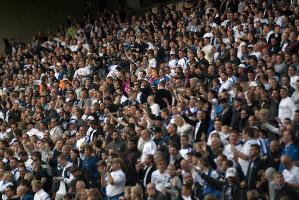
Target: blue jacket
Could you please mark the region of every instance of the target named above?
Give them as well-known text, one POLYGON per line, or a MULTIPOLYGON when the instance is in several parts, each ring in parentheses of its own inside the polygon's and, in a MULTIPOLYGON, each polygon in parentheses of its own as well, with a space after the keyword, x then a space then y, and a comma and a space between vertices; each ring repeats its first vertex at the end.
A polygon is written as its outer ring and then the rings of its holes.
POLYGON ((33 198, 34 200, 33 195, 27 193, 28 194, 25 194, 23 198, 20 199, 22 200, 33 200, 33 198))

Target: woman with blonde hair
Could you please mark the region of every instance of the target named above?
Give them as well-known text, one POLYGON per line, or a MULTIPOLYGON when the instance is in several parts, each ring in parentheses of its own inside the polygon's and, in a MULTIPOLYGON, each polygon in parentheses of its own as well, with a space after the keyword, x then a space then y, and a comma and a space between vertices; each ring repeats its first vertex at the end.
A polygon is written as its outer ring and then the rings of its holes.
POLYGON ((76 193, 75 200, 86 200, 88 197, 87 193, 87 189, 82 189, 80 190, 76 193))
POLYGON ((143 191, 141 187, 139 186, 134 186, 130 188, 130 199, 133 200, 142 200, 143 198, 143 191))

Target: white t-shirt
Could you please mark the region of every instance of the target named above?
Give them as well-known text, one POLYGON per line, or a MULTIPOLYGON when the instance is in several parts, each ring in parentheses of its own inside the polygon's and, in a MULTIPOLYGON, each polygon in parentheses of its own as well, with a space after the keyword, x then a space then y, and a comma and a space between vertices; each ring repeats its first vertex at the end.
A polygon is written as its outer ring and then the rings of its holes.
POLYGON ((187 160, 187 153, 192 152, 192 148, 190 147, 186 147, 188 148, 181 148, 179 152, 183 158, 187 160))
POLYGON ((157 60, 154 58, 153 58, 149 60, 149 65, 154 68, 158 67, 157 66, 157 60))
POLYGON ((168 174, 166 170, 163 172, 161 174, 159 170, 155 170, 152 174, 151 177, 151 183, 155 184, 157 190, 161 192, 164 187, 165 189, 165 186, 169 185, 170 176, 168 174))
MULTIPOLYGON (((114 183, 112 186, 109 182, 107 185, 106 190, 107 197, 108 195, 109 197, 117 195, 123 192, 124 190, 125 185, 126 181, 126 177, 125 173, 121 170, 117 170, 110 173, 113 179, 114 183)), ((106 181, 108 182, 108 177, 106 177, 106 181)))
POLYGON ((34 199, 35 200, 50 200, 51 199, 49 195, 50 194, 48 194, 42 189, 40 190, 36 193, 35 192, 34 199))
POLYGON ((187 67, 187 59, 188 58, 184 57, 180 59, 179 60, 177 64, 178 65, 180 65, 184 71, 187 67))
POLYGON ((150 107, 152 114, 156 115, 157 117, 159 115, 160 109, 159 105, 155 103, 156 104, 151 105, 150 107))
POLYGON ((294 184, 299 184, 299 167, 298 167, 294 165, 293 165, 291 169, 290 170, 284 169, 282 173, 284 178, 287 183, 294 184))
POLYGON ((75 72, 74 76, 75 80, 78 76, 86 76, 91 74, 91 71, 90 66, 85 66, 87 67, 77 69, 75 72))
POLYGON ((278 115, 279 118, 282 122, 285 118, 289 118, 292 119, 293 114, 296 108, 296 107, 293 101, 290 97, 286 97, 286 98, 281 99, 279 106, 278 115))
POLYGON ((34 135, 35 135, 39 138, 42 139, 44 137, 42 132, 41 132, 37 129, 35 128, 30 129, 27 133, 28 136, 30 137, 34 135))
POLYGON ((290 79, 290 85, 294 88, 296 88, 296 81, 299 80, 299 76, 295 75, 296 76, 291 76, 290 79))
MULTIPOLYGON (((241 149, 241 152, 246 155, 249 156, 250 154, 250 149, 252 144, 258 144, 257 141, 258 140, 253 139, 246 141, 246 142, 241 149)), ((238 161, 240 165, 245 176, 247 175, 248 168, 250 160, 251 159, 245 160, 244 160, 241 158, 239 158, 238 161)))
POLYGON ((144 162, 146 154, 147 155, 154 155, 157 151, 157 147, 155 143, 151 140, 150 140, 146 142, 143 147, 142 151, 142 155, 141 159, 143 163, 144 162))
MULTIPOLYGON (((234 156, 234 155, 231 149, 232 148, 231 144, 226 144, 224 147, 224 148, 222 153, 226 156, 228 157, 226 158, 233 160, 234 156)), ((239 151, 241 151, 242 147, 241 145, 238 145, 234 147, 239 151)))
POLYGON ((220 85, 219 92, 223 92, 221 91, 225 90, 229 91, 232 87, 234 84, 230 79, 229 79, 225 81, 222 81, 220 78, 221 87, 220 85))

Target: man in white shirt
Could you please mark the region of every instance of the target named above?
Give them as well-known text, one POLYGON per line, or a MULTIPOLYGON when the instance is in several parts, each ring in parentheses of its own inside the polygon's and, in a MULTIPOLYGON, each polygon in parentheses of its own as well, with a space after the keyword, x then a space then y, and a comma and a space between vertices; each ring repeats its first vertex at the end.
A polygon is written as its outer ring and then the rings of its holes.
POLYGON ((290 65, 288 69, 288 75, 290 78, 290 85, 294 88, 296 89, 296 83, 298 79, 299 81, 299 76, 297 75, 296 74, 297 70, 296 66, 292 65, 290 65))
POLYGON ((248 168, 250 161, 250 151, 251 145, 256 144, 258 144, 257 141, 254 136, 255 136, 254 130, 251 128, 245 128, 243 131, 243 138, 245 143, 242 147, 240 151, 239 151, 234 147, 236 146, 231 146, 232 150, 232 152, 235 154, 233 155, 238 157, 238 161, 245 176, 247 175, 248 168))
POLYGON ((282 173, 285 180, 288 184, 298 191, 299 191, 299 167, 295 166, 293 162, 291 160, 289 156, 285 155, 281 157, 281 163, 284 167, 285 168, 282 173))
POLYGON ((45 192, 42 188, 41 182, 38 180, 34 180, 32 183, 32 189, 35 194, 34 196, 34 200, 49 200, 51 199, 48 193, 45 192))
POLYGON ((125 185, 126 181, 126 176, 122 169, 121 168, 121 164, 122 160, 119 158, 114 158, 112 161, 111 169, 111 173, 109 168, 106 169, 103 167, 100 168, 101 178, 101 184, 104 186, 106 186, 106 190, 107 200, 116 200, 121 196, 123 195, 125 185))
POLYGON ((76 144, 76 148, 80 151, 83 147, 85 143, 86 137, 85 139, 86 133, 86 131, 84 126, 82 126, 79 128, 79 132, 76 133, 76 140, 77 140, 76 144))
POLYGON ((13 186, 12 179, 12 174, 9 172, 8 172, 4 173, 4 174, 1 181, 0 182, 0 191, 2 194, 2 199, 7 199, 7 197, 5 193, 5 191, 6 187, 11 186, 13 186))
POLYGON ((184 72, 187 67, 187 62, 188 60, 185 56, 185 52, 183 50, 179 50, 179 60, 177 64, 178 65, 183 69, 184 72))
POLYGON ((159 159, 156 164, 158 169, 152 173, 151 178, 151 183, 155 184, 157 190, 161 192, 162 192, 165 187, 170 186, 170 177, 168 173, 167 172, 166 167, 166 163, 163 159, 159 159))
POLYGON ((284 86, 280 89, 281 100, 279 104, 278 116, 281 121, 282 121, 286 118, 288 118, 292 119, 293 114, 296 109, 296 107, 291 97, 288 96, 288 88, 284 86))
POLYGON ((44 137, 42 132, 35 128, 33 124, 34 123, 29 123, 27 126, 27 130, 28 130, 26 134, 30 137, 34 135, 41 139, 44 137))
POLYGON ((150 107, 152 114, 157 115, 155 116, 159 116, 160 112, 160 106, 156 103, 155 103, 154 99, 154 95, 153 97, 152 95, 148 97, 147 100, 147 101, 150 106, 150 107))
POLYGON ((148 155, 154 155, 157 151, 157 147, 154 141, 152 140, 151 140, 148 130, 144 129, 143 131, 142 129, 141 136, 145 142, 145 143, 142 149, 141 161, 144 162, 145 160, 145 156, 148 155))
POLYGON ((224 148, 222 153, 226 156, 227 156, 228 159, 233 160, 234 158, 234 154, 232 150, 232 145, 237 151, 241 151, 242 147, 239 143, 239 133, 236 131, 232 131, 229 135, 229 139, 228 144, 224 145, 224 148))
POLYGON ((204 45, 205 45, 202 49, 202 50, 205 54, 205 59, 210 63, 212 62, 213 58, 214 47, 210 44, 210 39, 213 35, 208 33, 204 35, 204 45))
POLYGON ((89 65, 86 66, 84 62, 82 60, 81 62, 80 60, 79 65, 80 68, 75 71, 74 75, 74 79, 77 79, 84 78, 84 79, 90 75, 91 75, 91 70, 89 65))
POLYGON ((32 171, 32 166, 33 160, 29 157, 27 152, 25 151, 20 151, 18 154, 19 158, 20 156, 20 161, 24 163, 26 167, 27 170, 32 171))
POLYGON ((223 71, 224 72, 221 72, 219 80, 220 80, 220 83, 221 85, 219 89, 219 93, 223 91, 223 90, 230 91, 230 90, 233 86, 234 84, 231 79, 228 79, 228 77, 227 73, 223 71))
POLYGON ((53 142, 57 140, 56 139, 63 136, 63 132, 59 125, 58 124, 58 119, 54 118, 52 120, 51 118, 50 125, 51 128, 50 133, 50 137, 53 142))

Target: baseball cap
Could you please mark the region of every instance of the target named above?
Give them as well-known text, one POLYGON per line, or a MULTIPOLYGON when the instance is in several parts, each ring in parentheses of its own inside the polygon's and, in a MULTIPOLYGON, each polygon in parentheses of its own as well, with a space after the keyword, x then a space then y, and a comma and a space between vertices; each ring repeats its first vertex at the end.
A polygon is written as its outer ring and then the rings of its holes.
POLYGON ((242 64, 238 65, 238 67, 246 69, 247 68, 245 64, 242 64))
POLYGON ((71 118, 69 124, 72 125, 77 125, 78 124, 78 120, 77 119, 71 118))
POLYGON ((243 100, 239 97, 234 98, 234 101, 238 101, 238 102, 242 103, 243 100))
POLYGON ((233 167, 229 168, 226 170, 225 178, 226 176, 226 178, 231 177, 236 177, 237 173, 236 169, 233 167))
POLYGON ((88 116, 86 120, 89 120, 92 121, 96 119, 92 116, 88 116))

